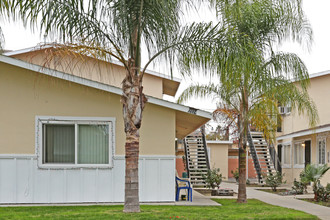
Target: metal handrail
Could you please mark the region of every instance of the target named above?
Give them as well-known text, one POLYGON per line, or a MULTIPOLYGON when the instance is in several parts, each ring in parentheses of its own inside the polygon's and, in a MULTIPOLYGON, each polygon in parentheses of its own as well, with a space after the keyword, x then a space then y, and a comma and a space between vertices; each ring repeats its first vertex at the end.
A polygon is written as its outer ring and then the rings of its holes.
POLYGON ((255 169, 257 172, 258 178, 258 182, 260 182, 262 178, 260 163, 259 158, 258 158, 256 150, 253 142, 252 137, 250 130, 250 128, 248 128, 248 139, 249 147, 253 160, 255 168, 255 169))
POLYGON ((188 177, 190 178, 189 165, 188 157, 187 148, 186 140, 184 137, 184 141, 182 142, 184 142, 185 154, 186 168, 188 177))

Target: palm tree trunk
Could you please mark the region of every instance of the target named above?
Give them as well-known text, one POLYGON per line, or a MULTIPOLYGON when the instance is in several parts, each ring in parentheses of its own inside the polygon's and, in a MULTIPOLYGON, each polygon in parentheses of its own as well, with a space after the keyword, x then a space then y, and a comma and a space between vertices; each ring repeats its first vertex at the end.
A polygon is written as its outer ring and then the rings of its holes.
POLYGON ((142 118, 142 114, 145 104, 148 101, 143 93, 142 80, 136 72, 135 62, 133 59, 129 59, 128 63, 129 69, 128 73, 125 78, 122 84, 123 86, 123 94, 121 98, 121 101, 123 105, 123 114, 125 129, 126 136, 125 151, 126 166, 125 177, 125 195, 124 212, 140 212, 139 199, 139 182, 138 171, 139 149, 139 130, 141 126, 142 118))
POLYGON ((137 132, 135 134, 131 135, 126 135, 125 152, 126 161, 125 178, 125 195, 124 212, 140 212, 139 199, 139 193, 138 170, 139 148, 139 136, 137 132))
POLYGON ((239 180, 238 195, 237 202, 240 203, 245 203, 246 201, 247 196, 246 195, 246 142, 244 145, 244 134, 243 123, 240 121, 243 121, 241 118, 239 123, 240 127, 239 147, 239 180))
POLYGON ((246 203, 247 201, 246 186, 246 154, 247 142, 248 120, 248 100, 247 95, 245 89, 242 95, 241 109, 241 112, 239 116, 239 147, 239 180, 238 195, 237 202, 240 203, 246 203))
POLYGON ((141 0, 141 6, 140 15, 133 14, 132 17, 135 21, 135 24, 132 30, 130 38, 130 46, 129 57, 127 64, 127 69, 126 76, 122 83, 123 93, 121 100, 123 107, 123 113, 126 137, 125 150, 125 160, 126 164, 125 173, 125 195, 124 212, 140 212, 139 197, 139 182, 138 171, 139 149, 139 131, 141 126, 143 109, 147 100, 143 92, 143 88, 142 84, 143 74, 141 74, 141 49, 140 44, 141 38, 140 27, 143 5, 143 0, 141 0))

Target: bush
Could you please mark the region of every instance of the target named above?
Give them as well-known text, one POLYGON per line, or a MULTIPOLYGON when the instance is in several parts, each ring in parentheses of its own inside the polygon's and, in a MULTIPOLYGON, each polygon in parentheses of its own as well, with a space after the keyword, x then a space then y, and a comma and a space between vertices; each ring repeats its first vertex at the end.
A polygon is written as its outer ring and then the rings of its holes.
POLYGON ((307 184, 303 182, 298 181, 297 182, 295 178, 294 180, 292 190, 294 193, 295 194, 305 194, 303 193, 307 191, 307 184))
POLYGON ((265 176, 264 175, 266 183, 266 184, 271 187, 274 192, 278 191, 277 190, 277 187, 281 185, 281 184, 287 182, 285 181, 283 182, 284 173, 283 176, 280 172, 276 172, 276 174, 265 176))
POLYGON ((217 187, 218 189, 222 181, 222 175, 220 172, 219 174, 220 170, 219 168, 215 168, 211 170, 208 170, 207 175, 203 175, 203 177, 206 183, 208 188, 216 189, 215 188, 217 187))
POLYGON ((328 183, 326 187, 322 186, 319 181, 315 190, 315 191, 317 195, 317 201, 321 201, 325 202, 329 201, 330 197, 330 184, 328 183))
POLYGON ((231 170, 231 172, 233 175, 237 183, 239 180, 239 172, 238 167, 235 171, 231 170))
POLYGON ((313 184, 314 199, 315 201, 319 201, 320 200, 319 195, 323 194, 324 189, 321 187, 320 180, 322 177, 330 168, 325 164, 321 166, 317 165, 308 164, 305 168, 301 173, 300 177, 302 182, 307 183, 312 182, 313 184))

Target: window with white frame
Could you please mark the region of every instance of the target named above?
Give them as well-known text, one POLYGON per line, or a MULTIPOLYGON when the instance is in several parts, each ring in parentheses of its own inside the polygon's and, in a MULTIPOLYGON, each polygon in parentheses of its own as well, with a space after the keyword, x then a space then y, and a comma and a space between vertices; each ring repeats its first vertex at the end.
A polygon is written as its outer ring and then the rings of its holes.
POLYGON ((289 144, 283 144, 282 147, 282 165, 285 169, 285 167, 290 167, 291 163, 291 145, 289 144))
POLYGON ((318 138, 317 145, 317 160, 318 164, 325 164, 326 162, 326 138, 324 137, 322 138, 318 138))
POLYGON ((78 118, 58 117, 54 118, 48 117, 37 117, 38 123, 38 137, 39 165, 41 166, 88 167, 97 167, 104 166, 108 167, 112 165, 113 134, 114 136, 113 125, 114 119, 110 118, 78 118))
POLYGON ((303 169, 304 163, 304 142, 297 142, 295 143, 294 144, 293 152, 294 160, 294 165, 297 166, 302 166, 303 169))

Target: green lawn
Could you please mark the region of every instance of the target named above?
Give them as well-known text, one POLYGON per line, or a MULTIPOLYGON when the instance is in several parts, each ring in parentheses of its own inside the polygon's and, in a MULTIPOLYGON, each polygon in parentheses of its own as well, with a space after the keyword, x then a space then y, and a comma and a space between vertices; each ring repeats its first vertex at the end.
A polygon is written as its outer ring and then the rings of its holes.
POLYGON ((174 219, 178 218, 185 219, 317 219, 316 217, 302 212, 266 204, 257 200, 249 200, 247 204, 237 204, 233 199, 214 199, 223 206, 215 207, 170 206, 161 206, 141 205, 141 213, 129 214, 122 213, 123 206, 62 206, 26 207, 0 207, 0 219, 174 219))

